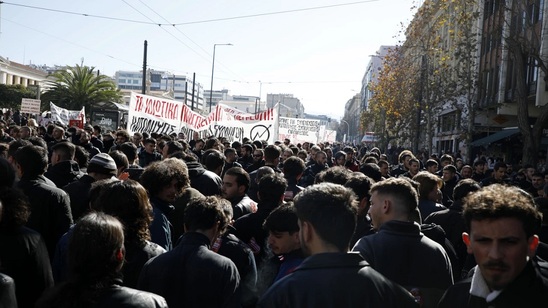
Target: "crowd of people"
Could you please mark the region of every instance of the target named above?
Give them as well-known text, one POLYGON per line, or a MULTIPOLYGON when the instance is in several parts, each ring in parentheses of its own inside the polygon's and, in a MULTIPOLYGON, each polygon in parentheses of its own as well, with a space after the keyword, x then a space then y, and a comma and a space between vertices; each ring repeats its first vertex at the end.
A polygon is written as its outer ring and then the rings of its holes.
POLYGON ((0 119, 0 307, 398 307, 539 307, 548 305, 548 207, 548 174, 532 165, 517 166, 497 160, 491 163, 479 157, 469 165, 449 154, 426 156, 401 149, 396 160, 377 149, 334 143, 293 143, 289 138, 271 143, 247 139, 231 142, 222 136, 208 137, 138 133, 130 135, 127 131, 103 132, 100 126, 68 127, 51 123, 47 127, 19 126, 0 119))

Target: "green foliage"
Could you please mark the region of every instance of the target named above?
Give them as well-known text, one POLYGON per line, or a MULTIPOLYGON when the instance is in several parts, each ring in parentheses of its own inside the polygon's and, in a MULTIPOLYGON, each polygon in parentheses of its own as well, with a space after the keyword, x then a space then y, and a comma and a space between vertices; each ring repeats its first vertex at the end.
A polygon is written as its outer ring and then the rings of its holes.
POLYGON ((10 85, 0 84, 0 108, 6 108, 19 109, 21 105, 22 98, 29 98, 36 99, 36 93, 21 85, 10 85))
POLYGON ((45 92, 41 98, 43 103, 47 103, 52 102, 58 106, 64 108, 71 110, 80 110, 84 105, 87 110, 95 103, 108 101, 122 103, 122 95, 113 82, 106 75, 97 75, 93 67, 81 66, 77 65, 73 67, 69 67, 64 71, 60 71, 53 74, 55 80, 48 83, 51 89, 45 92))

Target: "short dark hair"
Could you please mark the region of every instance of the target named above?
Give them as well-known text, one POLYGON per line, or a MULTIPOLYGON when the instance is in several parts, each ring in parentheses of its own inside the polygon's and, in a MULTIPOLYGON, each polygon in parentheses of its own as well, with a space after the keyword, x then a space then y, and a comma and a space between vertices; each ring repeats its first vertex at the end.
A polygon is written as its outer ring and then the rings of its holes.
POLYGON ((130 163, 133 163, 137 157, 137 146, 132 142, 125 142, 119 146, 119 150, 126 155, 127 158, 130 163))
POLYGON ((527 237, 534 235, 539 230, 542 217, 538 210, 536 209, 534 199, 526 192, 518 187, 510 186, 505 186, 498 184, 494 184, 485 187, 467 196, 464 200, 463 216, 468 230, 470 230, 472 220, 481 221, 486 219, 515 218, 522 222, 523 228, 527 237))
POLYGON ((502 162, 496 162, 494 165, 493 170, 497 171, 497 170, 501 168, 505 168, 506 170, 507 166, 506 163, 502 162))
POLYGON ((356 197, 352 191, 340 185, 331 183, 323 183, 307 187, 295 197, 294 202, 299 220, 310 223, 314 228, 319 237, 325 241, 337 247, 342 253, 348 250, 350 241, 356 227, 357 217, 357 205, 356 197))
POLYGON ((283 167, 283 172, 285 177, 288 178, 295 178, 303 173, 305 169, 305 164, 303 160, 298 157, 294 156, 291 156, 284 160, 283 167))
POLYGON ((56 153, 59 157, 61 161, 66 161, 73 160, 75 153, 75 146, 71 142, 65 141, 61 141, 52 146, 52 151, 56 153))
POLYGON ((167 147, 167 155, 169 156, 174 153, 179 152, 184 152, 184 148, 182 144, 178 141, 169 141, 164 144, 164 147, 167 147))
POLYGON ((226 170, 225 175, 235 176, 236 178, 237 185, 240 186, 244 185, 246 188, 246 192, 250 186, 250 177, 249 175, 243 168, 239 167, 233 167, 226 170))
POLYGON ((425 171, 422 171, 413 177, 413 180, 419 183, 419 189, 418 191, 420 200, 427 200, 429 193, 435 189, 439 189, 443 186, 443 182, 441 178, 429 172, 425 171))
POLYGON ((184 224, 188 231, 204 230, 211 229, 217 222, 221 222, 219 227, 222 233, 228 224, 229 217, 225 215, 220 197, 215 196, 209 196, 207 197, 191 199, 184 211, 184 224))
POLYGON ((368 176, 358 173, 352 176, 344 185, 346 187, 350 189, 355 193, 358 198, 358 202, 365 198, 368 202, 371 197, 371 192, 370 194, 371 186, 376 182, 368 176))
POLYGON ((24 175, 28 175, 32 177, 42 175, 45 171, 48 165, 48 161, 47 150, 39 146, 30 145, 19 148, 15 154, 15 160, 20 166, 23 171, 24 175))
POLYGON ((293 205, 289 205, 285 204, 287 205, 282 205, 274 209, 268 216, 265 220, 263 224, 263 228, 267 231, 276 232, 285 232, 294 233, 299 231, 298 220, 295 207, 293 205))
POLYGON ((143 145, 150 144, 155 144, 157 143, 156 139, 152 138, 145 138, 143 141, 143 145))
POLYGON ((452 174, 456 174, 457 172, 457 170, 455 166, 451 164, 449 165, 444 166, 442 170, 445 171, 447 170, 448 171, 452 173, 452 174))
POLYGON ((439 165, 437 161, 433 159, 428 159, 425 165, 426 168, 428 168, 432 166, 437 166, 439 165))
POLYGON ((454 160, 452 156, 448 154, 445 154, 441 156, 440 161, 440 162, 447 161, 451 163, 449 164, 453 164, 454 162, 454 160))
POLYGON ((225 160, 225 156, 219 151, 215 149, 209 149, 204 152, 202 159, 204 167, 208 170, 213 171, 220 167, 224 166, 225 160))
POLYGON ((281 150, 279 146, 273 145, 269 145, 264 148, 264 155, 265 161, 272 162, 280 157, 281 153, 281 150))
POLYGON ((123 170, 127 169, 129 166, 129 162, 127 158, 124 153, 118 150, 112 150, 114 151, 110 151, 108 154, 114 161, 117 167, 117 169, 121 169, 120 168, 123 170))
POLYGON ((404 212, 410 214, 417 210, 418 204, 418 194, 417 190, 413 186, 411 182, 413 180, 407 180, 403 178, 391 178, 375 183, 371 188, 371 194, 377 192, 378 194, 387 195, 397 199, 401 205, 399 208, 404 212))
MULTIPOLYGON (((323 172, 324 172, 321 178, 322 183, 323 182, 328 182, 343 185, 350 179, 353 173, 348 169, 344 167, 340 166, 335 166, 322 171, 323 172)), ((319 153, 321 152, 316 152, 319 153)))
POLYGON ((272 175, 267 175, 261 178, 258 187, 258 193, 260 196, 260 201, 265 202, 272 202, 281 201, 285 191, 287 188, 287 182, 285 178, 277 174, 272 175))
POLYGON ((453 200, 455 201, 463 199, 465 197, 470 193, 477 191, 481 189, 481 187, 478 182, 472 179, 463 179, 458 182, 454 188, 453 193, 453 200))
POLYGON ((378 182, 382 180, 382 174, 380 168, 378 164, 370 163, 364 163, 360 168, 360 172, 378 182))

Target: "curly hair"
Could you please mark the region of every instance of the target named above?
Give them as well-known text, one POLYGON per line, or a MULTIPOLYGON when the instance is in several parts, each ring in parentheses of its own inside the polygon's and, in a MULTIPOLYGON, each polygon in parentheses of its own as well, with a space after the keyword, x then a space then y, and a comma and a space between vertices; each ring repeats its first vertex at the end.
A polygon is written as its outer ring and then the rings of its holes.
POLYGON ((179 189, 182 194, 183 188, 190 186, 190 182, 187 165, 182 160, 175 158, 170 158, 155 162, 146 167, 140 178, 141 184, 145 187, 148 192, 149 196, 156 196, 165 187, 171 184, 173 180, 176 180, 179 189))
POLYGON ((147 240, 150 240, 150 235, 149 226, 152 221, 152 206, 149 201, 146 191, 141 184, 132 180, 114 181, 105 182, 99 192, 99 196, 92 203, 92 209, 114 216, 119 219, 124 226, 125 239, 126 243, 134 243, 141 247, 145 245, 147 240))
POLYGON ((27 222, 31 212, 28 199, 24 193, 17 189, 9 187, 0 188, 0 203, 2 204, 1 209, 0 229, 5 230, 13 230, 25 225, 27 222))
POLYGON ((522 222, 525 233, 528 238, 539 231, 542 218, 540 212, 536 209, 534 199, 526 192, 518 187, 510 186, 505 186, 498 184, 494 184, 482 188, 481 190, 469 194, 464 200, 463 216, 466 224, 467 230, 470 230, 471 222, 473 220, 479 221, 487 219, 510 218, 515 218, 522 222))

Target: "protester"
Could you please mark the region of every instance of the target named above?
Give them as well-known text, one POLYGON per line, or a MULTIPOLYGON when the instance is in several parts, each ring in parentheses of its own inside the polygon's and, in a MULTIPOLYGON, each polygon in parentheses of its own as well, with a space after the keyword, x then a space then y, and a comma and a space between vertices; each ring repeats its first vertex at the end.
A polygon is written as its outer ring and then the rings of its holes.
POLYGON ((323 183, 309 187, 295 197, 295 206, 298 218, 300 244, 304 252, 308 256, 294 272, 275 283, 263 296, 258 303, 257 307, 416 307, 414 299, 406 290, 390 281, 373 269, 356 253, 347 253, 350 239, 354 231, 356 220, 356 214, 355 197, 352 192, 337 184, 323 183))
POLYGON ((167 307, 165 300, 161 296, 121 286, 120 275, 125 255, 123 226, 116 218, 102 213, 90 213, 80 219, 71 233, 68 246, 68 280, 45 293, 37 304, 36 308, 63 307, 167 307))
POLYGON ((465 199, 463 212, 468 232, 463 234, 463 239, 467 247, 468 253, 473 254, 478 264, 474 269, 472 277, 450 287, 440 301, 439 307, 544 307, 548 301, 548 280, 545 272, 546 262, 534 258, 535 251, 539 243, 536 233, 542 217, 535 208, 533 199, 523 191, 514 187, 506 187, 499 184, 494 184, 474 193, 465 199))
POLYGON ((222 206, 217 197, 207 197, 205 198, 192 200, 185 210, 185 228, 187 232, 183 235, 175 248, 151 260, 144 266, 139 281, 139 288, 148 291, 164 296, 170 307, 236 307, 241 305, 240 276, 235 265, 231 260, 212 251, 209 248, 219 235, 223 233, 228 223, 228 218, 224 214, 222 206))

